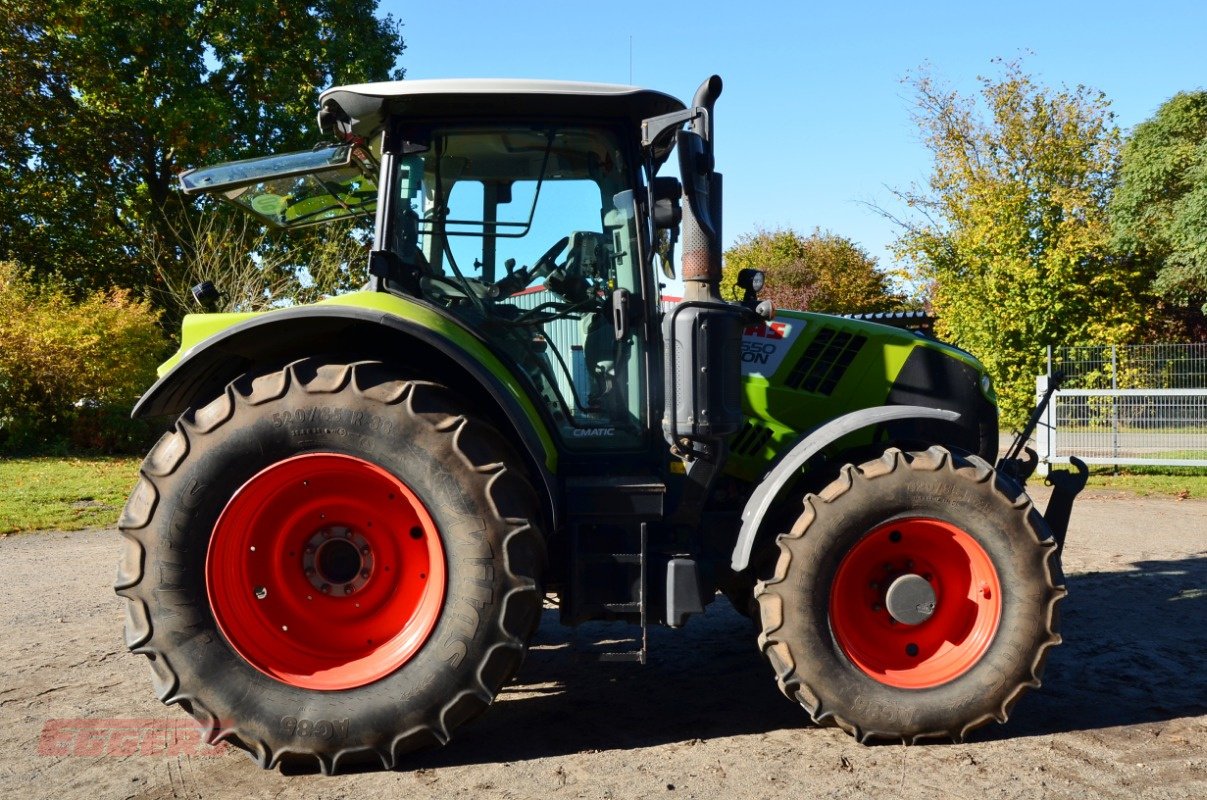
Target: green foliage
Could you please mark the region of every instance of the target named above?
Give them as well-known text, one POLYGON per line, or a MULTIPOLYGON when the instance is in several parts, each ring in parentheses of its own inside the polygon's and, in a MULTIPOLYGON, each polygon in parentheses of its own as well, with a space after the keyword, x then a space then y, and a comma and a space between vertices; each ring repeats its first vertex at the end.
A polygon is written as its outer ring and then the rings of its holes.
POLYGON ((146 300, 134 300, 127 290, 117 289, 95 293, 81 301, 73 301, 61 287, 32 284, 13 262, 0 262, 0 450, 11 452, 64 448, 111 452, 145 445, 147 426, 127 420, 132 404, 154 378, 156 364, 163 358, 167 344, 158 323, 158 315, 146 300))
MULTIPOLYGON (((0 127, 0 184, 13 193, 0 208, 0 257, 30 265, 38 281, 58 272, 77 295, 116 284, 142 293, 167 279, 179 283, 197 245, 190 234, 197 226, 195 204, 174 190, 175 175, 185 168, 267 152, 280 152, 313 146, 319 135, 314 123, 318 92, 327 85, 402 77, 394 65, 404 46, 397 21, 375 17, 376 0, 326 2, 233 0, 221 3, 186 0, 50 0, 0 4, 0 93, 9 123, 0 127)), ((285 264, 292 273, 301 274, 301 267, 285 264)))
POLYGON ((1179 93, 1161 106, 1152 118, 1136 127, 1122 149, 1118 184, 1110 205, 1113 228, 1119 248, 1137 258, 1150 262, 1157 271, 1155 287, 1172 304, 1200 303, 1207 314, 1207 91, 1179 93))
POLYGON ((849 239, 817 228, 807 237, 791 229, 761 230, 741 236, 725 254, 722 283, 722 295, 732 300, 740 299, 740 292, 735 285, 740 269, 751 268, 763 270, 768 278, 762 295, 777 307, 798 310, 813 310, 837 314, 882 311, 900 307, 904 299, 892 292, 889 278, 876 267, 876 259, 849 239))
POLYGON ((1133 339, 1144 323, 1149 275, 1134 261, 1114 256, 1106 213, 1121 140, 1105 95, 1082 87, 1057 91, 1037 84, 1015 63, 1005 63, 1000 79, 981 78, 981 103, 938 85, 926 73, 910 80, 915 94, 915 120, 934 161, 928 188, 898 192, 915 214, 897 244, 898 255, 910 264, 916 282, 926 287, 938 319, 937 333, 981 357, 996 381, 1004 425, 1020 425, 1033 402, 1034 376, 1043 371, 1045 346, 1085 342, 1124 342, 1133 339))

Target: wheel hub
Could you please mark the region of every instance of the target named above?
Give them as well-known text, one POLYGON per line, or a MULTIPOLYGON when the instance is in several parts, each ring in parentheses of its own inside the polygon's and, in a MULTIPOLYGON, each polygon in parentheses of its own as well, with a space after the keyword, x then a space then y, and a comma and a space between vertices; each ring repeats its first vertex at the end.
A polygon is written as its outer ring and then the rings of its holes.
POLYGON ((909 573, 898 576, 886 590, 885 605, 888 612, 897 622, 907 625, 918 625, 927 620, 934 614, 936 606, 936 592, 928 581, 920 575, 909 573))
POLYGON ((316 531, 307 541, 304 549, 302 564, 304 574, 313 587, 326 594, 351 595, 363 589, 373 574, 374 561, 372 548, 365 536, 349 527, 329 526, 316 531))

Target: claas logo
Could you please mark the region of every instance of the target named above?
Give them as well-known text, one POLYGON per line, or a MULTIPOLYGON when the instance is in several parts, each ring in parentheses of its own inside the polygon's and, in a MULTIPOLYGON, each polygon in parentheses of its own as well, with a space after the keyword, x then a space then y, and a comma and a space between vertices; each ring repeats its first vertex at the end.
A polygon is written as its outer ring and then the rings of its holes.
POLYGON ((749 326, 744 331, 743 336, 775 340, 782 340, 787 332, 787 324, 783 322, 772 322, 749 326))

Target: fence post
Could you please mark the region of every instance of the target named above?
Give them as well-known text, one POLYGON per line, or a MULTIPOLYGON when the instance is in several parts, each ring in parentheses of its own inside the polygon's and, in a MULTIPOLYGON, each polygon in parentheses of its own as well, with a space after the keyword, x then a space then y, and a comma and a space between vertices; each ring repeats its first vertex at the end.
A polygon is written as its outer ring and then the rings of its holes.
MULTIPOLYGON (((1112 457, 1118 460, 1119 456, 1120 435, 1118 411, 1119 397, 1116 393, 1111 399, 1112 415, 1112 457)), ((1118 368, 1117 345, 1111 344, 1111 353, 1112 368, 1111 373, 1111 385, 1112 391, 1118 391, 1118 368)), ((1118 464, 1114 464, 1114 469, 1118 471, 1118 464)))
MULTIPOLYGON (((1038 457, 1037 474, 1042 477, 1048 474, 1052 456, 1055 452, 1055 408, 1057 399, 1054 394, 1039 420, 1035 431, 1036 449, 1038 457)), ((1047 392, 1051 379, 1051 375, 1038 375, 1036 379, 1036 404, 1040 403, 1047 392)))

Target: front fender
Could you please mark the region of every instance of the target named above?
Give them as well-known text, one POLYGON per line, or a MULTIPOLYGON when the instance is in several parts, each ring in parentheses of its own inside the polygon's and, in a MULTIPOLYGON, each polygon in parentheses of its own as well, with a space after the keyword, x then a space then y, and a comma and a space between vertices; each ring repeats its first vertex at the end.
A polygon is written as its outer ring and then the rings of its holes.
POLYGON ((858 430, 896 420, 923 418, 954 422, 960 418, 960 412, 907 405, 903 406, 885 406, 861 409, 836 418, 811 431, 788 450, 760 482, 744 507, 740 532, 732 554, 731 566, 736 573, 748 568, 762 521, 785 487, 805 464, 830 444, 858 430))

